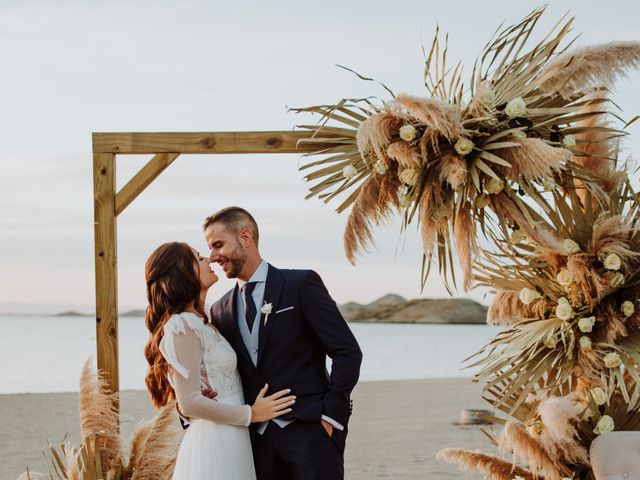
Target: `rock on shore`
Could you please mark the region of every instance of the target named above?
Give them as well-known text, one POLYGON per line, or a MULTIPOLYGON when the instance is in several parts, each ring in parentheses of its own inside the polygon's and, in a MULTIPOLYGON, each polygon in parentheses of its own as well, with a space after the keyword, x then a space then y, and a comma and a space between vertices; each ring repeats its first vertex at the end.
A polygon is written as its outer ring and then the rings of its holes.
POLYGON ((347 321, 352 322, 396 323, 443 324, 486 324, 487 307, 480 304, 470 299, 456 298, 434 299, 419 299, 407 300, 398 295, 389 294, 367 305, 352 302, 339 306, 340 310, 347 321))

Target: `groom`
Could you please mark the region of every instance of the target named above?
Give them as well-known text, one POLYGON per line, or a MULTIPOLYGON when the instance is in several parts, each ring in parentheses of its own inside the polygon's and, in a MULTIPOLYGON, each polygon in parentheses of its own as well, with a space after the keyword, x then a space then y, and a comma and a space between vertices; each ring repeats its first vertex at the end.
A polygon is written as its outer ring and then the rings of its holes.
POLYGON ((255 220, 247 211, 238 207, 228 207, 207 218, 204 224, 205 237, 211 252, 211 261, 220 265, 228 278, 238 278, 238 284, 211 307, 211 320, 236 351, 246 402, 252 402, 265 384, 269 385, 269 394, 289 387, 297 398, 290 413, 271 421, 250 426, 257 480, 340 479, 344 478, 343 455, 351 407, 350 394, 358 380, 362 354, 357 342, 317 273, 310 270, 280 270, 263 261, 258 248, 259 232, 255 220), (332 359, 331 375, 326 370, 326 355, 332 359))

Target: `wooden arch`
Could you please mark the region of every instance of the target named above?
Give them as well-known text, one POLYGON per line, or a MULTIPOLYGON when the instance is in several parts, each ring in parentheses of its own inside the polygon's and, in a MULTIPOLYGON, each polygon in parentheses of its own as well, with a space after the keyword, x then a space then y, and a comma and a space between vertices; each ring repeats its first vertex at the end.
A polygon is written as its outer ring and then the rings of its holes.
MULTIPOLYGON (((311 137, 312 132, 273 131, 267 132, 123 133, 93 133, 94 223, 95 247, 96 329, 97 355, 97 366, 106 376, 111 392, 119 392, 118 321, 117 276, 117 218, 146 187, 181 154, 261 154, 268 153, 283 154, 316 152, 332 146, 299 142, 311 137), (154 154, 153 158, 134 175, 120 190, 116 192, 116 155, 132 155, 136 154, 154 154)), ((324 133, 323 137, 334 136, 324 133)))

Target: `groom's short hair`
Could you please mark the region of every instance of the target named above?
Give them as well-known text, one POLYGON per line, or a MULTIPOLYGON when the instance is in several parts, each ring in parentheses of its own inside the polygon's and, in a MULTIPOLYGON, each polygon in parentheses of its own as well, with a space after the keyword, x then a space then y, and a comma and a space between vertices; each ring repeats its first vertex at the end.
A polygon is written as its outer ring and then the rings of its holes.
POLYGON ((238 233, 243 228, 248 228, 252 233, 253 239, 257 246, 259 237, 259 231, 257 223, 251 214, 243 208, 232 206, 223 209, 206 218, 204 222, 203 229, 205 230, 211 225, 215 223, 222 223, 226 228, 234 233, 238 233))

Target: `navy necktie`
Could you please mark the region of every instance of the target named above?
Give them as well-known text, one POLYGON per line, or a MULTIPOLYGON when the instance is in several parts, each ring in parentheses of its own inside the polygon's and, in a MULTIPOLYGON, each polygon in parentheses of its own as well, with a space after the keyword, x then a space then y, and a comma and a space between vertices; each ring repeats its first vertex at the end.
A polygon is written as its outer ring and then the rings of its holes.
POLYGON ((254 300, 252 294, 258 282, 247 282, 244 287, 245 309, 245 317, 250 333, 252 330, 253 326, 257 312, 254 300))

